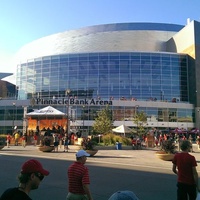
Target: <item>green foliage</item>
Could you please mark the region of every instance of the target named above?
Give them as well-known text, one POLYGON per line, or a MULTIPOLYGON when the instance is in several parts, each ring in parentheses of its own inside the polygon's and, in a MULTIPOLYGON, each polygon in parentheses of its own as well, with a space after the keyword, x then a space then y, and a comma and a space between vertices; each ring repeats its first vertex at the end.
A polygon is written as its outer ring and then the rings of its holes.
POLYGON ((123 144, 124 145, 131 145, 131 139, 129 138, 124 137, 117 135, 116 135, 112 133, 108 133, 110 134, 105 134, 102 138, 104 145, 115 145, 117 141, 118 142, 119 142, 123 144))
POLYGON ((109 134, 105 134, 102 138, 104 145, 110 145, 115 143, 114 136, 115 138, 115 135, 111 133, 109 134))
POLYGON ((161 150, 165 152, 166 153, 170 153, 174 154, 177 147, 176 147, 174 142, 171 140, 165 140, 167 141, 163 141, 161 146, 161 150))
POLYGON ((135 114, 133 122, 136 124, 137 128, 137 133, 140 135, 144 133, 145 128, 147 121, 147 116, 145 112, 143 111, 139 112, 138 112, 135 114))
POLYGON ((44 138, 42 140, 42 145, 45 146, 50 146, 52 142, 52 137, 50 136, 44 136, 44 138))
POLYGON ((122 143, 122 137, 118 135, 115 135, 113 139, 115 145, 116 142, 118 142, 122 143))
POLYGON ((94 150, 94 147, 96 144, 92 139, 88 138, 84 138, 81 144, 83 150, 94 150))
MULTIPOLYGON (((92 136, 92 141, 97 145, 99 142, 99 137, 98 136, 94 136, 93 138, 92 136)), ((100 144, 102 141, 102 137, 100 137, 100 144)))
POLYGON ((107 132, 111 131, 112 127, 113 127, 112 114, 111 110, 110 110, 108 105, 107 104, 106 108, 103 109, 98 112, 97 117, 96 119, 95 117, 95 121, 93 125, 93 131, 97 133, 98 134, 103 134, 107 132))
POLYGON ((0 145, 5 145, 6 141, 6 135, 2 135, 4 134, 0 135, 0 145))
POLYGON ((122 137, 122 144, 127 145, 131 145, 132 144, 132 140, 131 139, 126 137, 122 137))
POLYGON ((8 136, 5 134, 0 134, 0 138, 6 138, 8 136))

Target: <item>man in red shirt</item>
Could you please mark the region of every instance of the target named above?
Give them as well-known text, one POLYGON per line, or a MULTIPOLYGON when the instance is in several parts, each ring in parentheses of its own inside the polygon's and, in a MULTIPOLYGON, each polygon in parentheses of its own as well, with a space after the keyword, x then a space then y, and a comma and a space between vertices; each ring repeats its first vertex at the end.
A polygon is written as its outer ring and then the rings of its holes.
POLYGON ((90 156, 90 154, 89 154, 83 150, 79 150, 76 154, 76 162, 75 162, 69 166, 68 171, 68 191, 67 200, 93 200, 89 187, 90 182, 89 178, 89 174, 88 169, 84 164, 85 164, 88 156, 90 156))
POLYGON ((181 153, 177 153, 174 157, 173 162, 172 160, 173 165, 172 170, 174 173, 178 175, 177 192, 177 200, 195 200, 196 198, 196 188, 199 192, 200 190, 198 183, 198 174, 196 169, 197 163, 195 157, 189 154, 188 152, 189 152, 191 148, 191 144, 190 141, 186 140, 183 140, 180 145, 180 147, 182 151, 181 153))

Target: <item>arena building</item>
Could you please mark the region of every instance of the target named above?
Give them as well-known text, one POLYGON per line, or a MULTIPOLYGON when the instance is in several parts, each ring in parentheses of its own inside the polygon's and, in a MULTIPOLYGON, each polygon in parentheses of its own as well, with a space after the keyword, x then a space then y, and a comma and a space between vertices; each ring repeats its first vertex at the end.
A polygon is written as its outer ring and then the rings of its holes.
POLYGON ((71 121, 70 125, 72 130, 89 132, 96 116, 98 111, 103 108, 108 104, 112 112, 115 127, 123 124, 130 127, 136 127, 133 121, 134 116, 137 112, 144 111, 148 117, 146 127, 150 129, 155 126, 160 129, 173 128, 179 128, 190 129, 195 127, 200 128, 200 79, 198 78, 200 74, 200 23, 196 21, 188 21, 186 26, 180 25, 156 23, 122 23, 99 25, 64 32, 48 36, 34 41, 21 48, 16 56, 16 76, 17 96, 15 100, 0 100, 0 124, 3 132, 7 132, 15 126, 21 127, 26 126, 26 113, 36 109, 40 109, 50 105, 55 108, 64 113, 68 113, 71 121))

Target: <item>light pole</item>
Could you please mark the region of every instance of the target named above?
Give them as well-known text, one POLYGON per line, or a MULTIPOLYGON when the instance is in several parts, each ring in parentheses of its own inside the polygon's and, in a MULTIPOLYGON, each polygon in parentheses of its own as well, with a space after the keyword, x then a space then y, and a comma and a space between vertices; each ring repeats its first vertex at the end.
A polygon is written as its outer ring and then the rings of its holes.
POLYGON ((135 108, 135 117, 137 125, 137 136, 138 134, 138 125, 139 121, 138 116, 138 109, 139 105, 136 105, 135 108))
POLYGON ((15 112, 15 106, 16 106, 15 102, 12 103, 13 107, 13 115, 12 128, 12 135, 14 132, 14 127, 15 115, 14 110, 15 112))
POLYGON ((82 106, 83 110, 82 108, 83 113, 82 118, 83 116, 83 124, 82 128, 83 134, 84 136, 84 124, 85 112, 85 105, 82 106))
POLYGON ((70 101, 69 103, 70 99, 70 95, 71 91, 70 89, 67 89, 65 93, 67 96, 67 100, 68 98, 67 103, 67 132, 66 130, 67 134, 67 153, 68 151, 68 139, 70 131, 70 115, 69 111, 70 101))
POLYGON ((27 112, 27 106, 24 106, 23 120, 23 135, 27 135, 27 120, 26 116, 27 112))
POLYGON ((200 109, 198 107, 197 111, 198 115, 196 118, 196 121, 198 121, 198 123, 196 123, 196 126, 199 130, 200 128, 200 122, 199 124, 200 118, 200 109))

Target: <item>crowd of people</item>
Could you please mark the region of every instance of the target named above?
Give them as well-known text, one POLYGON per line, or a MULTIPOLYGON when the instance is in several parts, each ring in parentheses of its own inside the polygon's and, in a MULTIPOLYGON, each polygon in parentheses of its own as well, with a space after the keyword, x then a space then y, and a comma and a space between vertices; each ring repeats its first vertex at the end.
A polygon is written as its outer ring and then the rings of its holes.
POLYGON ((154 129, 154 130, 149 131, 147 134, 144 134, 141 136, 136 135, 131 137, 133 149, 139 149, 143 147, 161 147, 163 142, 163 141, 170 140, 177 144, 178 144, 183 140, 187 140, 191 142, 191 143, 195 143, 198 145, 198 149, 200 149, 200 133, 181 131, 183 132, 169 131, 164 131, 154 129))
MULTIPOLYGON (((12 134, 14 135, 8 134, 7 134, 6 138, 6 142, 7 148, 10 148, 10 146, 12 143, 16 146, 21 145, 25 148, 28 142, 28 136, 26 134, 22 134, 20 131, 16 131, 12 134)), ((30 141, 35 147, 38 143, 38 138, 39 138, 37 134, 33 134, 35 135, 31 136, 31 141, 30 141)))
POLYGON ((64 127, 57 125, 59 126, 52 126, 52 128, 44 128, 41 130, 39 130, 39 127, 36 127, 36 131, 29 130, 28 134, 24 134, 16 129, 13 134, 7 134, 6 139, 6 144, 9 149, 11 144, 16 146, 21 145, 25 148, 27 144, 31 144, 35 146, 39 145, 43 145, 48 146, 53 145, 54 147, 54 151, 58 153, 58 147, 59 145, 64 147, 63 152, 64 150, 64 152, 68 150, 68 145, 72 145, 81 137, 81 133, 71 133, 68 135, 63 128, 64 127))

